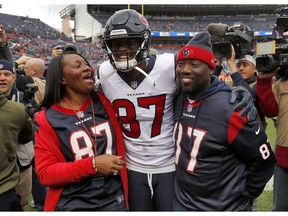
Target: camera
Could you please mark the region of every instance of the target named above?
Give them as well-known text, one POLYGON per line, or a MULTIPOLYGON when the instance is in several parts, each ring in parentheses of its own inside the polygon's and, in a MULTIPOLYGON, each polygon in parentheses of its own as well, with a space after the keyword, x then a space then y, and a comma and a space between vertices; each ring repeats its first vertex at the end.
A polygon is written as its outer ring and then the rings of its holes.
POLYGON ((15 70, 18 75, 25 75, 25 69, 23 68, 18 68, 15 70))
POLYGON ((256 69, 264 73, 268 73, 273 71, 277 68, 280 67, 280 73, 285 71, 284 70, 288 67, 288 40, 284 38, 265 38, 261 41, 257 43, 257 47, 256 51, 257 55, 256 62, 256 69), (266 46, 263 49, 262 46, 266 46))
POLYGON ((216 59, 225 58, 229 59, 232 54, 231 43, 234 47, 235 51, 235 59, 239 58, 243 55, 248 54, 253 55, 254 51, 253 47, 254 39, 254 33, 251 27, 245 24, 240 22, 235 24, 232 26, 228 26, 227 24, 217 23, 212 23, 207 26, 207 30, 211 36, 212 50, 216 59))
POLYGON ((36 92, 38 91, 38 86, 34 83, 30 83, 28 84, 27 84, 25 89, 24 92, 23 101, 27 108, 28 107, 32 107, 32 101, 36 92))
POLYGON ((63 53, 63 54, 70 53, 77 53, 77 49, 74 45, 70 44, 68 44, 62 47, 63 53))
POLYGON ((288 8, 281 8, 281 15, 277 18, 275 27, 274 27, 272 37, 265 37, 257 41, 256 46, 256 56, 257 54, 256 63, 256 67, 258 71, 265 73, 273 72, 276 68, 280 67, 278 74, 281 77, 287 74, 288 64, 288 39, 283 36, 283 32, 288 30, 288 8), (278 35, 277 37, 276 31, 278 31, 278 35))
MULTIPOLYGON (((276 26, 279 27, 283 27, 284 29, 284 31, 288 31, 288 7, 283 7, 280 9, 280 15, 277 19, 276 22, 276 26)), ((279 11, 279 9, 274 10, 277 12, 279 11)))
POLYGON ((24 91, 23 102, 26 108, 26 110, 28 114, 32 119, 34 114, 36 107, 36 102, 33 104, 32 102, 34 98, 35 94, 38 90, 38 86, 34 83, 30 83, 28 84, 27 84, 24 91))

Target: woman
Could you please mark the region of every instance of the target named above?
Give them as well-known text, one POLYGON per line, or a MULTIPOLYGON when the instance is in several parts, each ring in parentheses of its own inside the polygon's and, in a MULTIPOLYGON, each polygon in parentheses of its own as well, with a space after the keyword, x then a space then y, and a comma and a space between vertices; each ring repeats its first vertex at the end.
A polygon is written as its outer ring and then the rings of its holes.
POLYGON ((49 211, 85 211, 102 210, 111 211, 115 210, 119 211, 128 209, 127 174, 125 165, 123 140, 120 128, 117 122, 115 114, 110 104, 101 92, 95 93, 94 88, 94 77, 92 69, 87 60, 80 55, 75 53, 68 53, 56 57, 52 59, 47 72, 45 95, 40 107, 40 111, 35 114, 35 149, 36 171, 40 181, 44 185, 48 186, 48 193, 46 198, 44 210, 49 211))

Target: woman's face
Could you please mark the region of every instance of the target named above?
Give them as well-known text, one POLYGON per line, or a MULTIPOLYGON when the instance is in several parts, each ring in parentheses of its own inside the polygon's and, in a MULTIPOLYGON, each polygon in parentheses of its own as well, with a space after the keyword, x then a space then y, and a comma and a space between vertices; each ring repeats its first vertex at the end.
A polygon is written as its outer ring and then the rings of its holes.
POLYGON ((65 85, 65 89, 67 94, 75 93, 78 94, 88 94, 93 91, 95 87, 94 82, 95 82, 94 77, 93 71, 91 67, 89 67, 85 60, 80 56, 76 54, 67 54, 65 55, 64 55, 62 60, 63 68, 63 72, 62 85, 65 85))

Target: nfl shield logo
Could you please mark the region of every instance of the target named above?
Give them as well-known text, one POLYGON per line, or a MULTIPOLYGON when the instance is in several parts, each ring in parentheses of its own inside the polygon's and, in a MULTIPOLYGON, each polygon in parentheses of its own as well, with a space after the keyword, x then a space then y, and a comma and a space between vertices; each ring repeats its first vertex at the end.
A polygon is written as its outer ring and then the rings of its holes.
POLYGON ((136 81, 131 81, 131 88, 136 89, 138 86, 138 82, 136 81))
POLYGON ((187 109, 188 112, 192 112, 193 106, 190 104, 188 104, 187 109))

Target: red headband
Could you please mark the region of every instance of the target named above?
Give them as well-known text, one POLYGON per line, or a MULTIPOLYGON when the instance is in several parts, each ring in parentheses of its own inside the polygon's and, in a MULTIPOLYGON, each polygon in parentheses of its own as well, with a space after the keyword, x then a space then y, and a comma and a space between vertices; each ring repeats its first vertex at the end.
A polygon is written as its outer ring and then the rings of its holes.
POLYGON ((215 68, 215 57, 213 53, 203 48, 196 46, 191 45, 189 46, 190 45, 182 47, 178 53, 176 61, 177 64, 178 62, 179 61, 185 59, 196 59, 202 61, 206 63, 214 70, 215 68))

